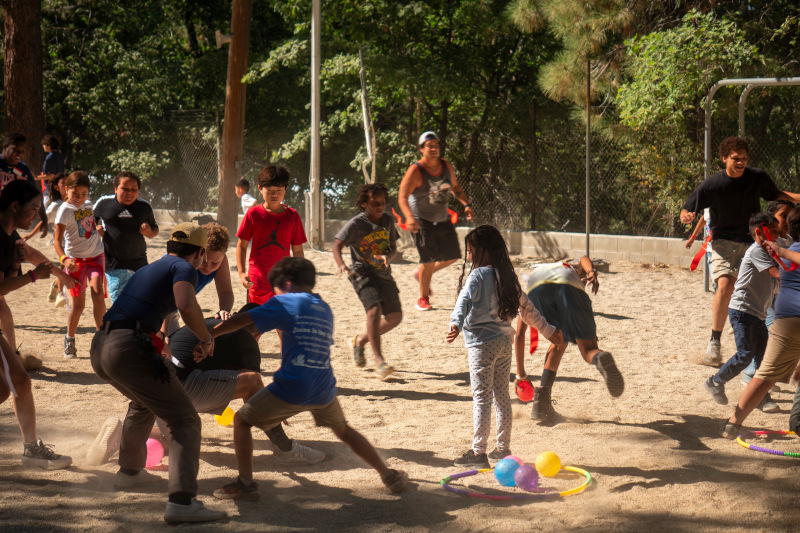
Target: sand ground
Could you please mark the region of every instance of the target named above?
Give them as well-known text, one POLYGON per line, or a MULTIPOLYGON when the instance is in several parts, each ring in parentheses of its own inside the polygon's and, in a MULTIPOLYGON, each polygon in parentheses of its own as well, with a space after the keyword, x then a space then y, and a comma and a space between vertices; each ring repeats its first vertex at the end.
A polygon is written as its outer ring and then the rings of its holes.
MULTIPOLYGON (((566 352, 553 394, 561 420, 548 427, 529 420, 530 406, 514 399, 513 453, 531 462, 544 450, 555 451, 565 464, 587 469, 595 479, 586 492, 554 501, 498 503, 458 496, 444 491, 438 481, 460 470, 451 463, 471 445, 471 401, 466 353, 461 337, 451 346, 444 342, 461 264, 435 275, 434 312, 417 312, 413 261, 393 266, 406 314, 401 325, 383 338, 386 356, 399 370, 387 383, 374 378, 371 369, 357 370, 352 361, 351 337, 364 328, 364 312, 347 280, 337 276, 331 252, 307 252, 319 271, 318 290, 333 308, 336 321, 332 359, 346 416, 376 447, 391 467, 406 469, 413 483, 407 493, 398 496, 385 493, 377 475, 327 430, 315 428, 309 415, 299 415, 286 430, 290 435, 328 454, 320 465, 281 471, 263 434, 257 436, 255 464, 261 502, 214 501, 212 490, 236 476, 231 429, 218 425, 211 415, 201 415, 203 426, 199 497, 208 505, 229 511, 228 520, 205 525, 182 525, 180 529, 215 531, 309 530, 406 531, 476 531, 579 530, 602 531, 795 531, 799 529, 797 460, 753 452, 716 436, 732 408, 712 403, 701 383, 712 371, 693 362, 707 341, 712 295, 702 291, 702 273, 680 268, 614 262, 593 299, 601 347, 613 353, 626 381, 625 394, 612 400, 596 370, 582 361, 574 345, 566 352)), ((0 531, 166 531, 162 517, 166 496, 166 481, 139 494, 113 492, 115 463, 89 468, 83 456, 106 416, 125 414, 126 400, 93 373, 87 355, 94 327, 86 311, 78 333, 79 360, 64 360, 61 352, 67 312, 46 303, 47 283, 39 282, 8 295, 22 351, 43 357, 45 368, 32 374, 40 437, 74 459, 71 469, 49 472, 20 467, 21 439, 9 400, 0 409, 0 531)), ((750 428, 787 429, 792 393, 786 385, 773 396, 784 412, 770 415, 756 411, 747 421, 750 428)), ((280 362, 274 333, 261 339, 265 381, 280 362)), ((461 485, 479 492, 500 489, 490 473, 465 479, 461 485)), ((581 484, 575 476, 544 480, 542 485, 562 490, 581 484)), ((213 287, 201 293, 200 304, 208 314, 218 309, 213 287)), ((528 372, 539 381, 543 348, 527 359, 528 372)), ((165 252, 163 236, 150 245, 151 261, 165 252)), ((733 404, 744 386, 736 379, 727 388, 733 404)), ((768 446, 797 452, 796 442, 780 440, 768 446)), ((723 353, 733 355, 733 336, 724 332, 723 353)), ((520 275, 536 260, 517 256, 520 275)), ((53 256, 52 248, 38 239, 33 244, 53 256)), ((244 289, 236 286, 237 305, 244 301, 244 289)))

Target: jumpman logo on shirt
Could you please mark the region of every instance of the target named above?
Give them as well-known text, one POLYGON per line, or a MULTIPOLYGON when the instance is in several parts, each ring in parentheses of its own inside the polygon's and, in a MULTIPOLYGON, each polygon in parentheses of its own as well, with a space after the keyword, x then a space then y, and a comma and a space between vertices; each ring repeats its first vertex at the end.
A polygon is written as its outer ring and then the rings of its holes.
POLYGON ((277 237, 277 230, 279 226, 280 222, 277 221, 275 229, 271 233, 268 241, 262 245, 257 248, 259 250, 266 247, 270 245, 274 245, 278 246, 282 250, 286 251, 286 249, 278 242, 277 237))

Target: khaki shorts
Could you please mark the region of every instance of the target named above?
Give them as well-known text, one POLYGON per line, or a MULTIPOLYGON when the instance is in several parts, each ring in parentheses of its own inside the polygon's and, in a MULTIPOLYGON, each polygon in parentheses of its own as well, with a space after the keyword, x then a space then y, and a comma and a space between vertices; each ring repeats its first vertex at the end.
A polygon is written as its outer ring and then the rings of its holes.
POLYGON ((762 362, 754 377, 771 382, 788 382, 800 357, 800 317, 793 317, 789 318, 777 318, 770 328, 767 346, 762 362))
POLYGON ((266 431, 279 424, 284 420, 302 412, 311 412, 317 426, 328 427, 334 429, 342 428, 347 423, 337 397, 326 405, 298 405, 287 403, 270 393, 267 388, 263 388, 251 397, 238 412, 243 421, 252 426, 261 428, 266 431))
POLYGON ((711 270, 712 278, 715 282, 722 276, 728 275, 734 278, 738 278, 738 272, 742 259, 750 244, 721 239, 716 239, 712 241, 713 245, 711 256, 711 270))

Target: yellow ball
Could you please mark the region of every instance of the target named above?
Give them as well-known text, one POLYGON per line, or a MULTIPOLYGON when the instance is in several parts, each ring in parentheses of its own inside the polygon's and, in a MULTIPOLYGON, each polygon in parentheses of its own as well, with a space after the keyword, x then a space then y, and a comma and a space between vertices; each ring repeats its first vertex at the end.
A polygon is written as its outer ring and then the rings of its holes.
POLYGON ((561 470, 561 462, 559 457, 554 452, 546 451, 538 455, 535 461, 535 467, 540 474, 546 477, 553 477, 561 470))
POLYGON ((234 411, 230 407, 226 407, 222 414, 214 416, 216 422, 222 426, 228 427, 233 424, 234 416, 234 411))

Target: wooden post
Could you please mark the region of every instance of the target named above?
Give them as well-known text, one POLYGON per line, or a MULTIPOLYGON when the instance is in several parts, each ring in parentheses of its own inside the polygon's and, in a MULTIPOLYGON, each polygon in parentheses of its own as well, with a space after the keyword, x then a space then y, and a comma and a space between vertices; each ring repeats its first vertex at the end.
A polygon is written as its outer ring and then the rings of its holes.
POLYGON ((234 189, 236 182, 241 178, 242 158, 242 143, 245 109, 245 84, 241 82, 247 68, 249 47, 250 23, 252 8, 252 0, 233 0, 231 27, 232 34, 229 49, 225 107, 222 142, 221 168, 219 186, 218 222, 229 229, 233 235, 238 228, 238 219, 239 209, 237 205, 234 189))
POLYGON ((309 246, 320 251, 324 248, 324 211, 321 190, 320 159, 321 141, 320 122, 321 118, 320 69, 321 58, 320 29, 320 0, 312 0, 311 43, 311 131, 309 192, 306 198, 309 204, 306 210, 307 215, 306 228, 309 246))

